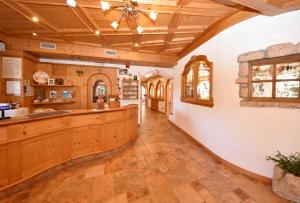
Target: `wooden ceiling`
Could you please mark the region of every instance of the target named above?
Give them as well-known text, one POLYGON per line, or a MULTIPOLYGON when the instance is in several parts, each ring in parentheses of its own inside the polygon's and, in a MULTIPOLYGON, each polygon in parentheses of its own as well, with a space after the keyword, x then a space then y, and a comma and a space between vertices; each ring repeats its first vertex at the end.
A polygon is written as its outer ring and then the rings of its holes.
MULTIPOLYGON (((139 15, 139 21, 144 30, 143 34, 139 34, 134 30, 130 30, 124 20, 121 21, 119 29, 115 31, 110 27, 111 21, 118 19, 122 12, 118 10, 112 10, 104 15, 100 7, 100 0, 77 0, 77 8, 71 8, 67 5, 65 0, 0 0, 0 32, 6 36, 36 40, 40 40, 74 44, 79 45, 89 45, 99 47, 104 47, 121 50, 128 50, 140 53, 147 53, 177 57, 182 57, 198 46, 206 41, 219 32, 234 24, 257 14, 274 15, 291 10, 299 9, 300 0, 185 0, 138 0, 140 10, 147 12, 154 11, 158 12, 158 17, 156 22, 154 23, 143 15, 139 15), (32 17, 38 17, 39 22, 33 22, 32 17), (96 30, 100 31, 100 35, 95 34, 96 30), (32 36, 34 32, 38 36, 32 36), (134 46, 137 42, 138 46, 134 46)), ((111 5, 122 5, 122 0, 108 0, 111 5)))

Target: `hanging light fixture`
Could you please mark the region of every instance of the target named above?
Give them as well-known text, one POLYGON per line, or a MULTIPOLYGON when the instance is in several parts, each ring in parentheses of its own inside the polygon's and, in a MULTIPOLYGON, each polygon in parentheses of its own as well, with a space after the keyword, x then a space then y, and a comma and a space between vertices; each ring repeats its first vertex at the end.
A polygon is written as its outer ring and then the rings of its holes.
POLYGON ((76 4, 76 0, 68 0, 66 1, 69 6, 72 7, 76 7, 77 3, 76 4))
POLYGON ((138 6, 137 0, 124 0, 124 5, 122 6, 111 7, 109 3, 105 1, 101 1, 100 5, 103 12, 104 13, 110 9, 116 9, 121 10, 122 13, 120 18, 118 19, 120 20, 116 20, 111 23, 112 28, 116 31, 118 29, 120 21, 121 21, 123 17, 126 19, 127 23, 131 28, 135 27, 137 33, 141 34, 143 31, 143 29, 141 25, 139 25, 138 21, 139 13, 143 14, 147 17, 154 22, 156 21, 157 17, 158 14, 156 12, 152 11, 149 13, 142 11, 137 8, 138 6))
POLYGON ((157 18, 157 14, 158 15, 156 12, 152 11, 149 15, 150 18, 155 22, 157 18))
POLYGON ((116 21, 113 21, 111 24, 111 25, 114 30, 118 30, 117 29, 119 25, 120 24, 116 21))

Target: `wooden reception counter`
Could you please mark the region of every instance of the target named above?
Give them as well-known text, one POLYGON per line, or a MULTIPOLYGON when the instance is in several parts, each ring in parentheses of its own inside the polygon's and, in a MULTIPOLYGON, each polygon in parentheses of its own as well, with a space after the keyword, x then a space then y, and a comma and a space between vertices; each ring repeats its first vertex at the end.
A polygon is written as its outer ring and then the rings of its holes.
POLYGON ((135 139, 138 133, 137 125, 138 113, 137 105, 131 105, 115 109, 97 111, 89 110, 79 110, 60 112, 54 113, 47 115, 8 120, 4 121, 0 121, 0 191, 3 192, 15 185, 18 187, 25 184, 17 184, 23 182, 29 182, 45 173, 56 171, 61 166, 69 165, 79 160, 86 160, 86 157, 94 157, 102 154, 106 155, 116 151, 129 144, 135 139))

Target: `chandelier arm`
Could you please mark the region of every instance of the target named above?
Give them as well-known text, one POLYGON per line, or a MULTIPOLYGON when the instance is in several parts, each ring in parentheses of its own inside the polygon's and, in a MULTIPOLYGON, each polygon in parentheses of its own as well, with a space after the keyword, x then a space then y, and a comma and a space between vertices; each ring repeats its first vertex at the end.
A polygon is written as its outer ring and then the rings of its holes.
POLYGON ((154 24, 155 22, 149 17, 149 13, 143 12, 145 11, 138 10, 137 11, 141 13, 145 16, 154 24))
POLYGON ((118 22, 119 26, 122 19, 124 16, 123 12, 122 14, 119 18, 117 22, 118 22))

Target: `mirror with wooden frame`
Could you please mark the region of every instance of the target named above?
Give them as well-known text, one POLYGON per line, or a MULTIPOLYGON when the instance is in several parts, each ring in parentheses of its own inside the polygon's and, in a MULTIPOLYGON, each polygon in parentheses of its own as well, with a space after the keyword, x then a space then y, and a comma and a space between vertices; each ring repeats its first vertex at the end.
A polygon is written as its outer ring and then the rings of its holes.
POLYGON ((200 55, 198 56, 193 56, 190 61, 186 64, 182 74, 182 78, 181 101, 183 102, 190 103, 200 105, 211 107, 213 106, 213 63, 209 61, 205 55, 200 55))
POLYGON ((155 89, 153 83, 151 82, 149 86, 149 92, 150 98, 155 98, 155 89))
POLYGON ((159 80, 156 87, 156 97, 158 100, 162 100, 163 102, 164 98, 164 88, 163 84, 161 80, 159 80))

